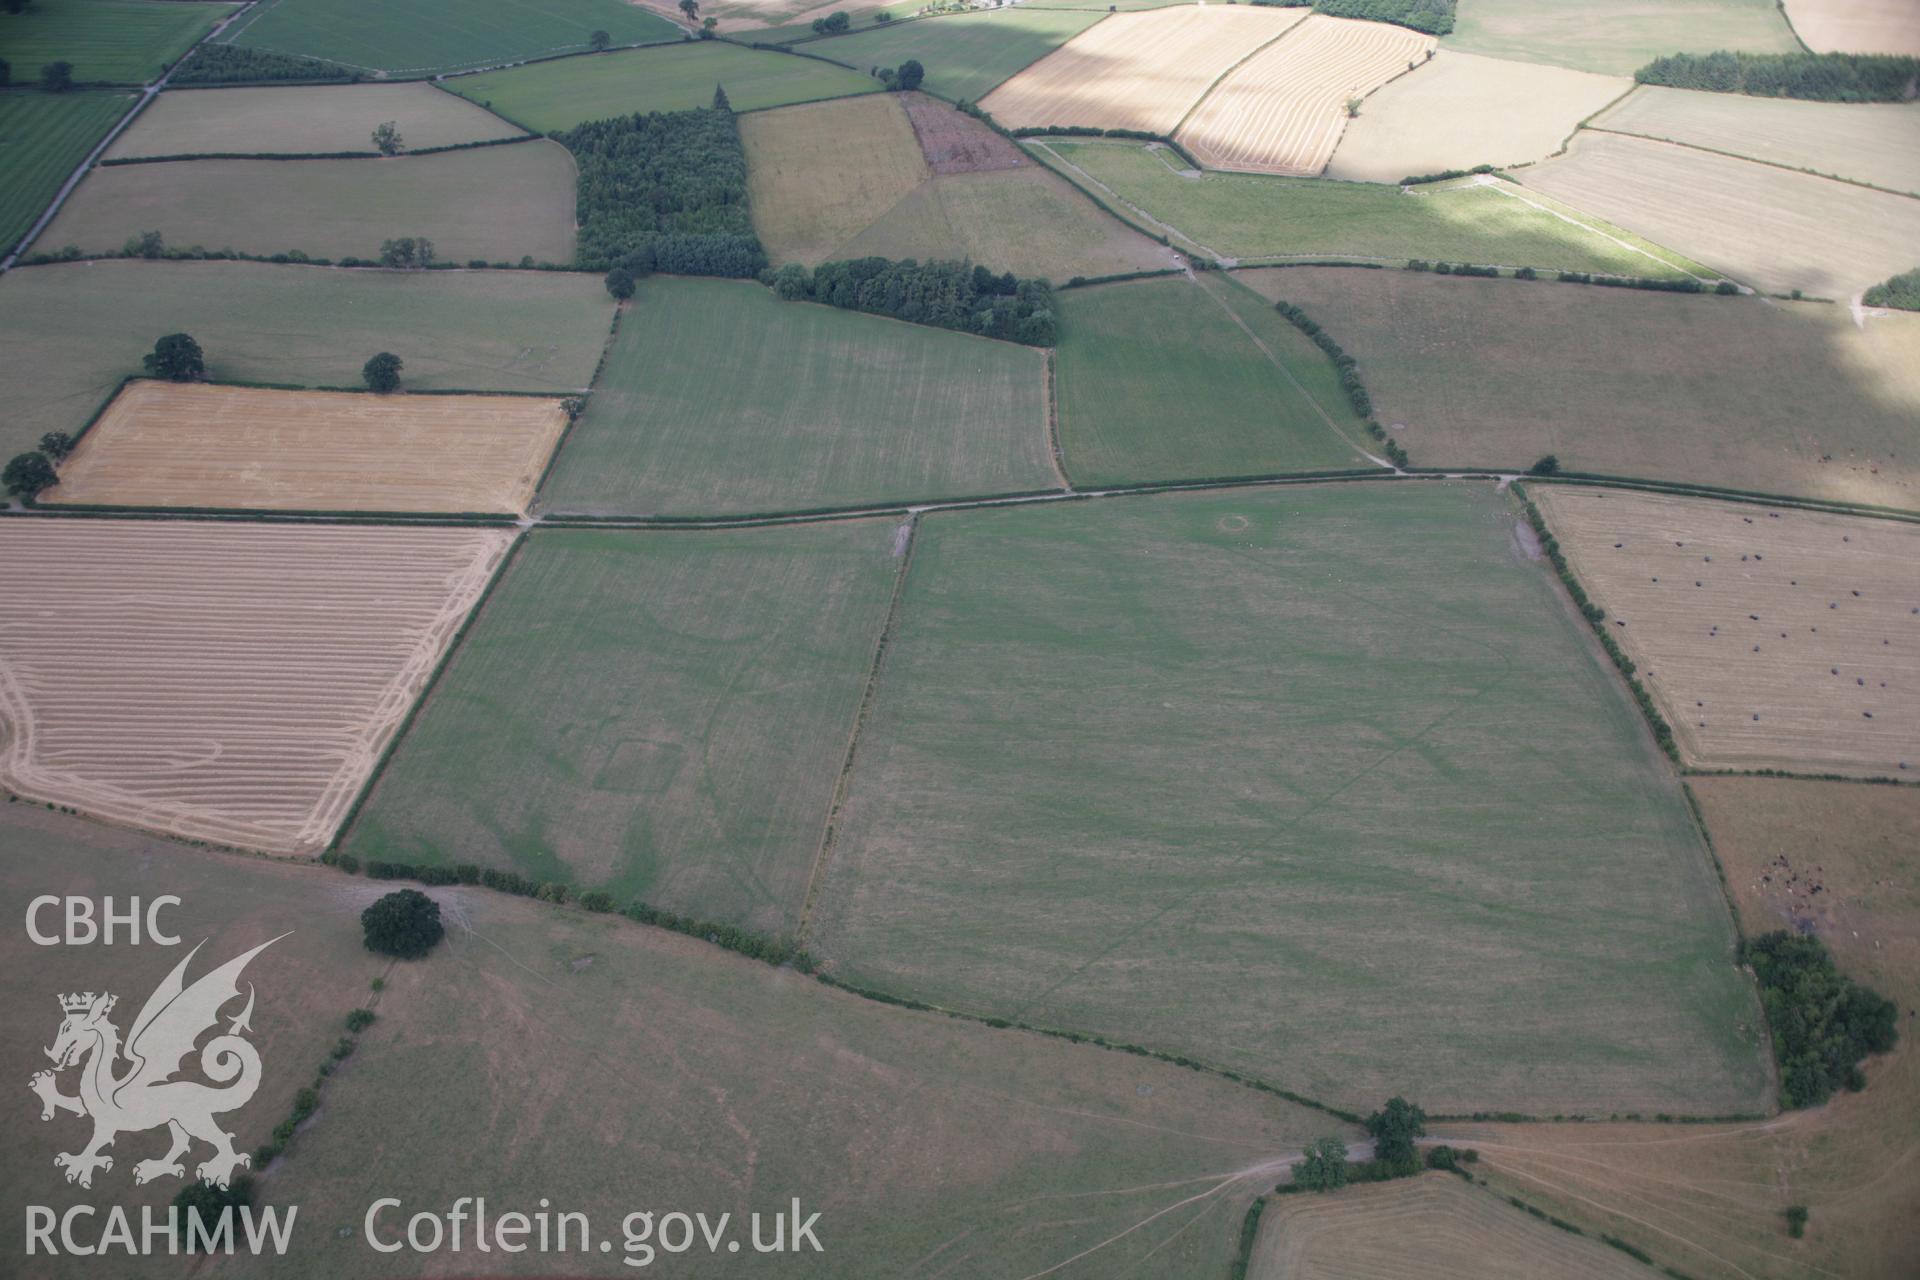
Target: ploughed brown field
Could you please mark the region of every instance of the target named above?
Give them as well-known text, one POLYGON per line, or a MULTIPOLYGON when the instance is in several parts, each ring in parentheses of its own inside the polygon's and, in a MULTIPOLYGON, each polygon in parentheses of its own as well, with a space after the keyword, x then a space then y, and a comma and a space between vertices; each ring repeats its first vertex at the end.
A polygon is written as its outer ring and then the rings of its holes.
POLYGON ((60 469, 60 483, 42 498, 50 503, 282 510, 521 513, 526 508, 567 420, 560 399, 523 396, 360 394, 138 381, 127 384, 60 469))
POLYGON ((0 589, 12 604, 0 617, 0 786, 27 799, 72 807, 114 822, 277 853, 314 853, 324 847, 514 539, 511 530, 43 518, 0 521, 0 589))
POLYGON ((1607 613, 1606 628, 1641 667, 1639 673, 1671 725, 1687 763, 1711 768, 1778 769, 1871 776, 1920 777, 1920 524, 1836 515, 1721 501, 1597 489, 1540 486, 1533 495, 1581 583, 1607 613))

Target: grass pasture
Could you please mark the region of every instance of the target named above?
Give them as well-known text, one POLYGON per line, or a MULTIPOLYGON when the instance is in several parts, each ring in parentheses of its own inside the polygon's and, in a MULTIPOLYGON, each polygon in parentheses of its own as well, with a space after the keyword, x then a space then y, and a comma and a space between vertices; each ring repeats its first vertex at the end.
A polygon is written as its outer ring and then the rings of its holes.
POLYGON ((1473 1275, 1484 1280, 1531 1280, 1548 1275, 1563 1280, 1642 1280, 1648 1273, 1640 1263, 1596 1240, 1577 1237, 1537 1220, 1485 1189, 1471 1187, 1452 1175, 1434 1172, 1409 1181, 1349 1187, 1335 1194, 1278 1196, 1265 1206, 1248 1276, 1252 1280, 1371 1280, 1425 1274, 1473 1275))
POLYGON ((1903 0, 1782 0, 1784 10, 1796 33, 1814 52, 1857 52, 1920 56, 1920 13, 1903 0))
POLYGON ((1911 450, 1912 423, 1920 413, 1920 315, 1875 316, 1858 329, 1842 309, 1828 306, 1443 276, 1394 270, 1290 268, 1237 273, 1266 296, 1300 305, 1358 359, 1380 418, 1422 466, 1522 470, 1552 453, 1566 470, 1690 483, 1920 510, 1920 459, 1911 450))
POLYGON ((793 930, 812 874, 828 806, 895 583, 894 521, 866 521, 725 532, 544 531, 533 533, 490 598, 344 839, 343 848, 359 857, 426 864, 472 862, 613 893, 622 905, 636 897, 673 911, 779 933, 793 930))
POLYGON ((1524 186, 1656 240, 1751 285, 1777 293, 1798 289, 1814 296, 1843 299, 1911 266, 1920 237, 1920 201, 1684 146, 1616 134, 1586 131, 1573 141, 1567 154, 1522 171, 1524 186))
POLYGON ((1048 139, 1039 145, 1066 163, 1074 180, 1124 208, 1131 207, 1183 246, 1218 257, 1247 261, 1337 257, 1400 263, 1412 258, 1649 276, 1685 275, 1694 264, 1590 217, 1547 207, 1537 196, 1506 183, 1456 183, 1403 190, 1374 184, 1225 173, 1184 174, 1171 151, 1134 142, 1048 139))
POLYGON ((1325 176, 1352 181, 1396 183, 1403 177, 1492 164, 1500 167, 1539 160, 1559 149, 1583 120, 1632 88, 1631 80, 1539 64, 1489 58, 1443 48, 1421 68, 1381 87, 1367 98, 1358 117, 1347 121, 1325 176))
POLYGON ((977 102, 1001 83, 1103 19, 1100 12, 1017 8, 948 15, 872 28, 851 35, 807 44, 806 52, 838 61, 863 72, 872 66, 893 67, 908 59, 917 59, 926 67, 925 90, 947 99, 977 102))
POLYGON ((118 252, 130 237, 159 229, 170 248, 196 245, 266 255, 297 250, 316 257, 376 257, 384 240, 403 234, 431 238, 442 260, 570 262, 574 254, 574 163, 559 144, 541 140, 514 145, 413 157, 282 162, 224 159, 108 167, 91 172, 36 243, 44 251, 77 244, 84 252, 118 252))
POLYGON ((1775 0, 1664 0, 1651 4, 1595 6, 1582 0, 1472 0, 1460 6, 1454 30, 1444 44, 1460 51, 1615 75, 1629 75, 1658 56, 1681 52, 1704 53, 1725 48, 1754 53, 1789 53, 1800 49, 1775 0))
POLYGON ((1892 777, 1920 762, 1920 588, 1911 569, 1920 557, 1920 524, 1622 491, 1541 485, 1534 496, 1580 581, 1609 616, 1617 640, 1638 662, 1644 682, 1670 723, 1687 762, 1707 768, 1777 769, 1892 777))
POLYGON ((468 0, 453 9, 432 0, 279 0, 262 6, 222 35, 226 43, 319 59, 362 70, 375 70, 403 76, 422 76, 586 49, 592 31, 607 30, 616 46, 679 39, 680 29, 671 21, 623 0, 574 0, 557 7, 534 0, 468 0))
POLYGON ((39 500, 54 503, 324 511, 523 513, 568 420, 558 400, 527 396, 395 396, 142 381, 128 383, 60 468, 60 483, 39 500))
POLYGON ((1859 104, 1815 102, 1682 90, 1646 85, 1593 120, 1592 128, 1662 140, 1870 184, 1902 193, 1920 195, 1920 104, 1859 104))
POLYGON ((925 516, 807 940, 841 979, 934 1003, 1186 1053, 1352 1108, 1407 1090, 1433 1111, 1639 1109, 1715 1114, 1763 1107, 1769 1094, 1752 990, 1734 966, 1727 912, 1677 782, 1545 568, 1522 552, 1512 507, 1488 485, 1357 483, 1117 499, 925 516))
POLYGON ((1048 456, 1043 355, 1031 348, 809 303, 784 302, 758 284, 658 277, 645 280, 621 326, 588 409, 567 440, 543 495, 545 507, 563 513, 685 516, 807 510, 1038 490, 1058 486, 1048 456))
POLYGON ((716 84, 725 88, 733 110, 743 112, 881 91, 879 80, 818 61, 721 42, 697 43, 536 64, 448 80, 446 87, 526 127, 542 132, 563 131, 582 123, 625 114, 682 110, 710 106, 716 84))
POLYGON ((0 55, 11 63, 14 83, 34 81, 43 65, 58 60, 72 63, 74 80, 81 83, 146 84, 157 78, 236 7, 225 3, 194 3, 183 0, 34 0, 23 13, 9 14, 0 32, 0 55))
POLYGON ((132 96, 108 92, 78 92, 56 95, 25 91, 0 93, 0 180, 0 256, 4 256, 30 229, 72 173, 133 103, 132 96))
POLYGON ((1372 466, 1357 446, 1365 437, 1326 356, 1256 298, 1226 281, 1197 282, 1175 277, 1069 291, 1060 295, 1061 337, 1056 359, 1059 431, 1068 473, 1080 486, 1353 468, 1372 466))
POLYGON ((885 93, 748 114, 738 123, 748 162, 748 192, 754 227, 774 264, 796 261, 812 264, 832 258, 837 247, 878 219, 931 176, 900 96, 885 93))
POLYGON ((424 83, 177 90, 161 94, 107 152, 108 160, 191 154, 306 154, 357 151, 375 153, 370 134, 381 122, 395 121, 407 148, 415 150, 516 136, 518 131, 495 116, 424 83))
POLYGON ((509 390, 576 394, 590 383, 606 337, 613 305, 597 277, 552 273, 463 271, 411 273, 333 270, 259 263, 103 261, 16 269, 0 278, 0 392, 10 410, 0 421, 0 451, 10 457, 52 429, 77 434, 122 378, 141 372, 141 358, 163 334, 185 330, 201 342, 211 377, 324 387, 359 386, 363 361, 382 349, 403 355, 405 385, 412 390, 509 390))

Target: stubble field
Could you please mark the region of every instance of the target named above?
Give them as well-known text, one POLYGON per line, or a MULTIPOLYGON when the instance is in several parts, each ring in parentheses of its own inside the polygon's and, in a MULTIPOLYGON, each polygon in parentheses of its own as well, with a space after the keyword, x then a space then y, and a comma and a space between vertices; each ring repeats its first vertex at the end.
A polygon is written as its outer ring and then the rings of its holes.
POLYGON ((60 469, 60 483, 41 498, 50 503, 325 511, 523 513, 568 420, 558 400, 521 396, 384 396, 137 381, 125 387, 60 469))
POLYGON ((1185 6, 1111 17, 1024 70, 981 100, 981 106, 1006 128, 1054 125, 1133 129, 1169 135, 1214 82, 1243 59, 1305 18, 1306 10, 1218 6, 1185 6))
POLYGON ((34 598, 32 609, 10 609, 0 625, 0 784, 25 798, 70 806, 113 822, 278 853, 313 854, 325 846, 512 540, 506 531, 45 519, 0 524, 0 578, 10 599, 34 598))
POLYGON ((1543 565, 1525 558, 1510 507, 1490 486, 1351 483, 929 515, 924 519, 806 944, 840 979, 949 1007, 1097 1034, 1204 1059, 1361 1110, 1404 1090, 1434 1111, 1639 1109, 1712 1114, 1759 1109, 1769 1098, 1757 1001, 1734 961, 1727 911, 1677 782, 1543 565))
POLYGON ((1609 616, 1609 628, 1642 669, 1641 676, 1672 725, 1686 760, 1699 766, 1892 776, 1920 761, 1920 589, 1911 570, 1920 554, 1920 524, 1651 494, 1542 485, 1534 496, 1583 585, 1609 616))
POLYGON ((441 260, 567 263, 573 259, 575 167, 571 155, 557 143, 542 141, 413 157, 282 162, 224 159, 97 168, 81 185, 35 244, 45 252, 73 244, 88 252, 118 252, 129 238, 158 229, 169 247, 231 248, 264 255, 298 250, 316 257, 378 257, 383 241, 403 234, 431 238, 441 260))
POLYGON ((107 152, 108 159, 195 154, 308 154, 356 151, 374 154, 371 132, 383 122, 394 121, 407 148, 415 150, 517 136, 518 130, 482 109, 424 83, 341 86, 293 86, 169 91, 157 97, 107 152))
POLYGON ((1435 46, 1434 38, 1395 25, 1313 15, 1227 73, 1180 125, 1176 140, 1207 168, 1294 175, 1318 175, 1326 166, 1348 121, 1348 101, 1363 97, 1395 77, 1408 74, 1435 46))

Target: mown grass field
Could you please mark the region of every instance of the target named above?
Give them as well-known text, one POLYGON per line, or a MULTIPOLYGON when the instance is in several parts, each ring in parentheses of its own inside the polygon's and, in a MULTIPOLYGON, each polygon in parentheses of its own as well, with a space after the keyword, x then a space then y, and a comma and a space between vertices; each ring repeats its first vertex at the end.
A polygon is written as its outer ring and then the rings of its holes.
POLYGON ((405 235, 429 237, 442 261, 571 262, 574 254, 575 169, 571 155, 557 143, 539 139, 521 144, 412 157, 284 162, 224 159, 99 168, 89 175, 35 244, 44 252, 75 245, 86 252, 114 252, 143 231, 159 230, 169 247, 204 246, 266 255, 297 250, 316 257, 376 258, 385 239, 405 235))
POLYGON ((796 261, 812 264, 832 258, 837 247, 881 217, 931 176, 921 147, 898 94, 864 96, 753 113, 740 118, 739 127, 748 162, 749 204, 755 229, 774 264, 796 261))
POLYGON ((1255 296, 1227 281, 1196 282, 1176 277, 1067 291, 1060 295, 1061 335, 1056 358, 1059 432, 1069 476, 1080 486, 1370 467, 1357 445, 1366 438, 1327 357, 1255 296))
POLYGON ((813 304, 785 302, 755 283, 663 278, 645 280, 622 324, 586 414, 570 434, 543 494, 546 507, 564 513, 670 515, 765 513, 1037 490, 1057 486, 1047 453, 1044 357, 1035 349, 813 304))
POLYGON ((66 179, 133 103, 130 95, 107 92, 86 92, 52 95, 35 92, 0 93, 0 180, 0 257, 13 247, 41 215, 66 179))
POLYGON ((943 98, 976 102, 999 84, 1102 19, 1102 12, 1043 9, 1013 9, 941 16, 868 29, 856 34, 806 44, 805 51, 864 71, 873 66, 894 67, 909 59, 919 60, 926 69, 924 89, 943 98))
POLYGON ((1657 4, 1595 6, 1579 0, 1474 0, 1460 6, 1454 31, 1443 43, 1462 51, 1625 76, 1657 57, 1678 52, 1704 53, 1725 48, 1754 53, 1797 52, 1800 48, 1774 0, 1662 0, 1657 4))
POLYGON ((446 87, 531 129, 543 132, 569 129, 581 123, 631 113, 681 110, 710 106, 716 84, 725 88, 733 110, 741 112, 881 91, 879 80, 815 60, 717 42, 700 43, 550 62, 449 80, 446 87))
POLYGON ((592 32, 605 29, 616 45, 679 39, 680 29, 665 18, 622 0, 574 0, 558 8, 531 0, 467 0, 452 9, 433 0, 282 0, 264 5, 222 36, 227 43, 338 62, 350 67, 419 76, 586 49, 592 32))
POLYGON ((342 842, 359 858, 443 865, 468 861, 612 893, 622 905, 636 897, 677 912, 782 934, 794 928, 814 865, 828 806, 900 565, 891 553, 897 521, 884 520, 729 531, 544 531, 533 535, 506 572, 342 842))
POLYGON ((1920 316, 1878 316, 1857 329, 1842 308, 1735 298, 1685 296, 1548 283, 1447 277, 1388 269, 1288 268, 1236 273, 1264 295, 1301 306, 1358 359, 1381 422, 1405 427, 1394 434, 1419 465, 1520 470, 1553 453, 1564 469, 1920 509, 1920 460, 1909 447, 1920 406, 1920 316))
POLYGON ((1079 172, 1069 175, 1109 201, 1120 200, 1163 225, 1155 228, 1200 251, 1241 260, 1330 257, 1379 259, 1397 264, 1416 258, 1644 276, 1678 276, 1693 264, 1581 214, 1572 220, 1526 202, 1540 198, 1507 184, 1425 186, 1408 192, 1375 184, 1218 173, 1182 177, 1180 160, 1170 152, 1131 142, 1073 142, 1046 140, 1045 147, 1079 172))
POLYGON ((1920 993, 1920 788, 1777 779, 1697 778, 1690 780, 1746 932, 1810 928, 1831 948, 1842 972, 1874 988, 1901 1006, 1900 1041, 1892 1053, 1867 1060, 1865 1091, 1841 1094, 1822 1109, 1792 1112, 1768 1123, 1691 1127, 1622 1123, 1506 1126, 1448 1124, 1445 1132, 1482 1150, 1480 1169, 1500 1192, 1515 1192, 1563 1217, 1625 1238, 1689 1275, 1727 1280, 1795 1280, 1813 1273, 1893 1279, 1907 1274, 1920 1243, 1909 1154, 1920 1144, 1920 1045, 1910 1013, 1920 993), (1803 1241, 1788 1237, 1782 1211, 1793 1203, 1808 1206, 1812 1216, 1803 1241))
POLYGON ((1717 1113, 1763 1109, 1770 1097, 1754 992, 1735 968, 1727 909, 1680 790, 1611 669, 1604 669, 1545 566, 1522 553, 1512 506, 1489 485, 1363 483, 1132 498, 925 517, 807 942, 841 979, 935 1003, 1192 1054, 1343 1106, 1366 1109, 1399 1090, 1435 1110, 1717 1113))
POLYGON ((11 456, 51 429, 77 433, 123 377, 141 372, 141 358, 163 334, 187 330, 201 343, 211 377, 317 386, 361 386, 361 365, 374 351, 391 350, 403 355, 405 385, 416 390, 510 390, 578 393, 590 382, 606 337, 613 306, 598 278, 554 273, 345 271, 254 263, 107 261, 17 269, 0 278, 0 396, 10 408, 0 420, 0 451, 11 456))
POLYGON ((375 150, 370 133, 384 121, 395 122, 409 151, 515 136, 519 130, 477 107, 421 82, 343 86, 291 86, 170 91, 159 96, 109 149, 108 159, 194 154, 304 154, 375 150))
POLYGON ((43 65, 57 60, 71 62, 75 81, 85 83, 147 84, 158 77, 236 7, 226 3, 192 3, 181 0, 35 0, 24 12, 6 15, 0 55, 11 63, 15 84, 36 80, 43 65))

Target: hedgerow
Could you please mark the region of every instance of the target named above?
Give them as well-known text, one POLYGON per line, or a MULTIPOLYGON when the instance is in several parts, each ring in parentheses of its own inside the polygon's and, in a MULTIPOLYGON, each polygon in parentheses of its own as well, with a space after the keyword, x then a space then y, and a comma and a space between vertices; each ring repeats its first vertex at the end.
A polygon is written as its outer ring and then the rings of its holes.
POLYGON ((1639 83, 1685 89, 1834 102, 1901 102, 1909 99, 1920 73, 1920 59, 1907 56, 1836 53, 1751 54, 1722 51, 1705 54, 1676 54, 1656 59, 1634 74, 1639 83))
POLYGON ((361 81, 362 75, 333 64, 310 58, 222 44, 204 44, 174 73, 170 83, 177 86, 234 84, 279 81, 350 83, 361 81))

